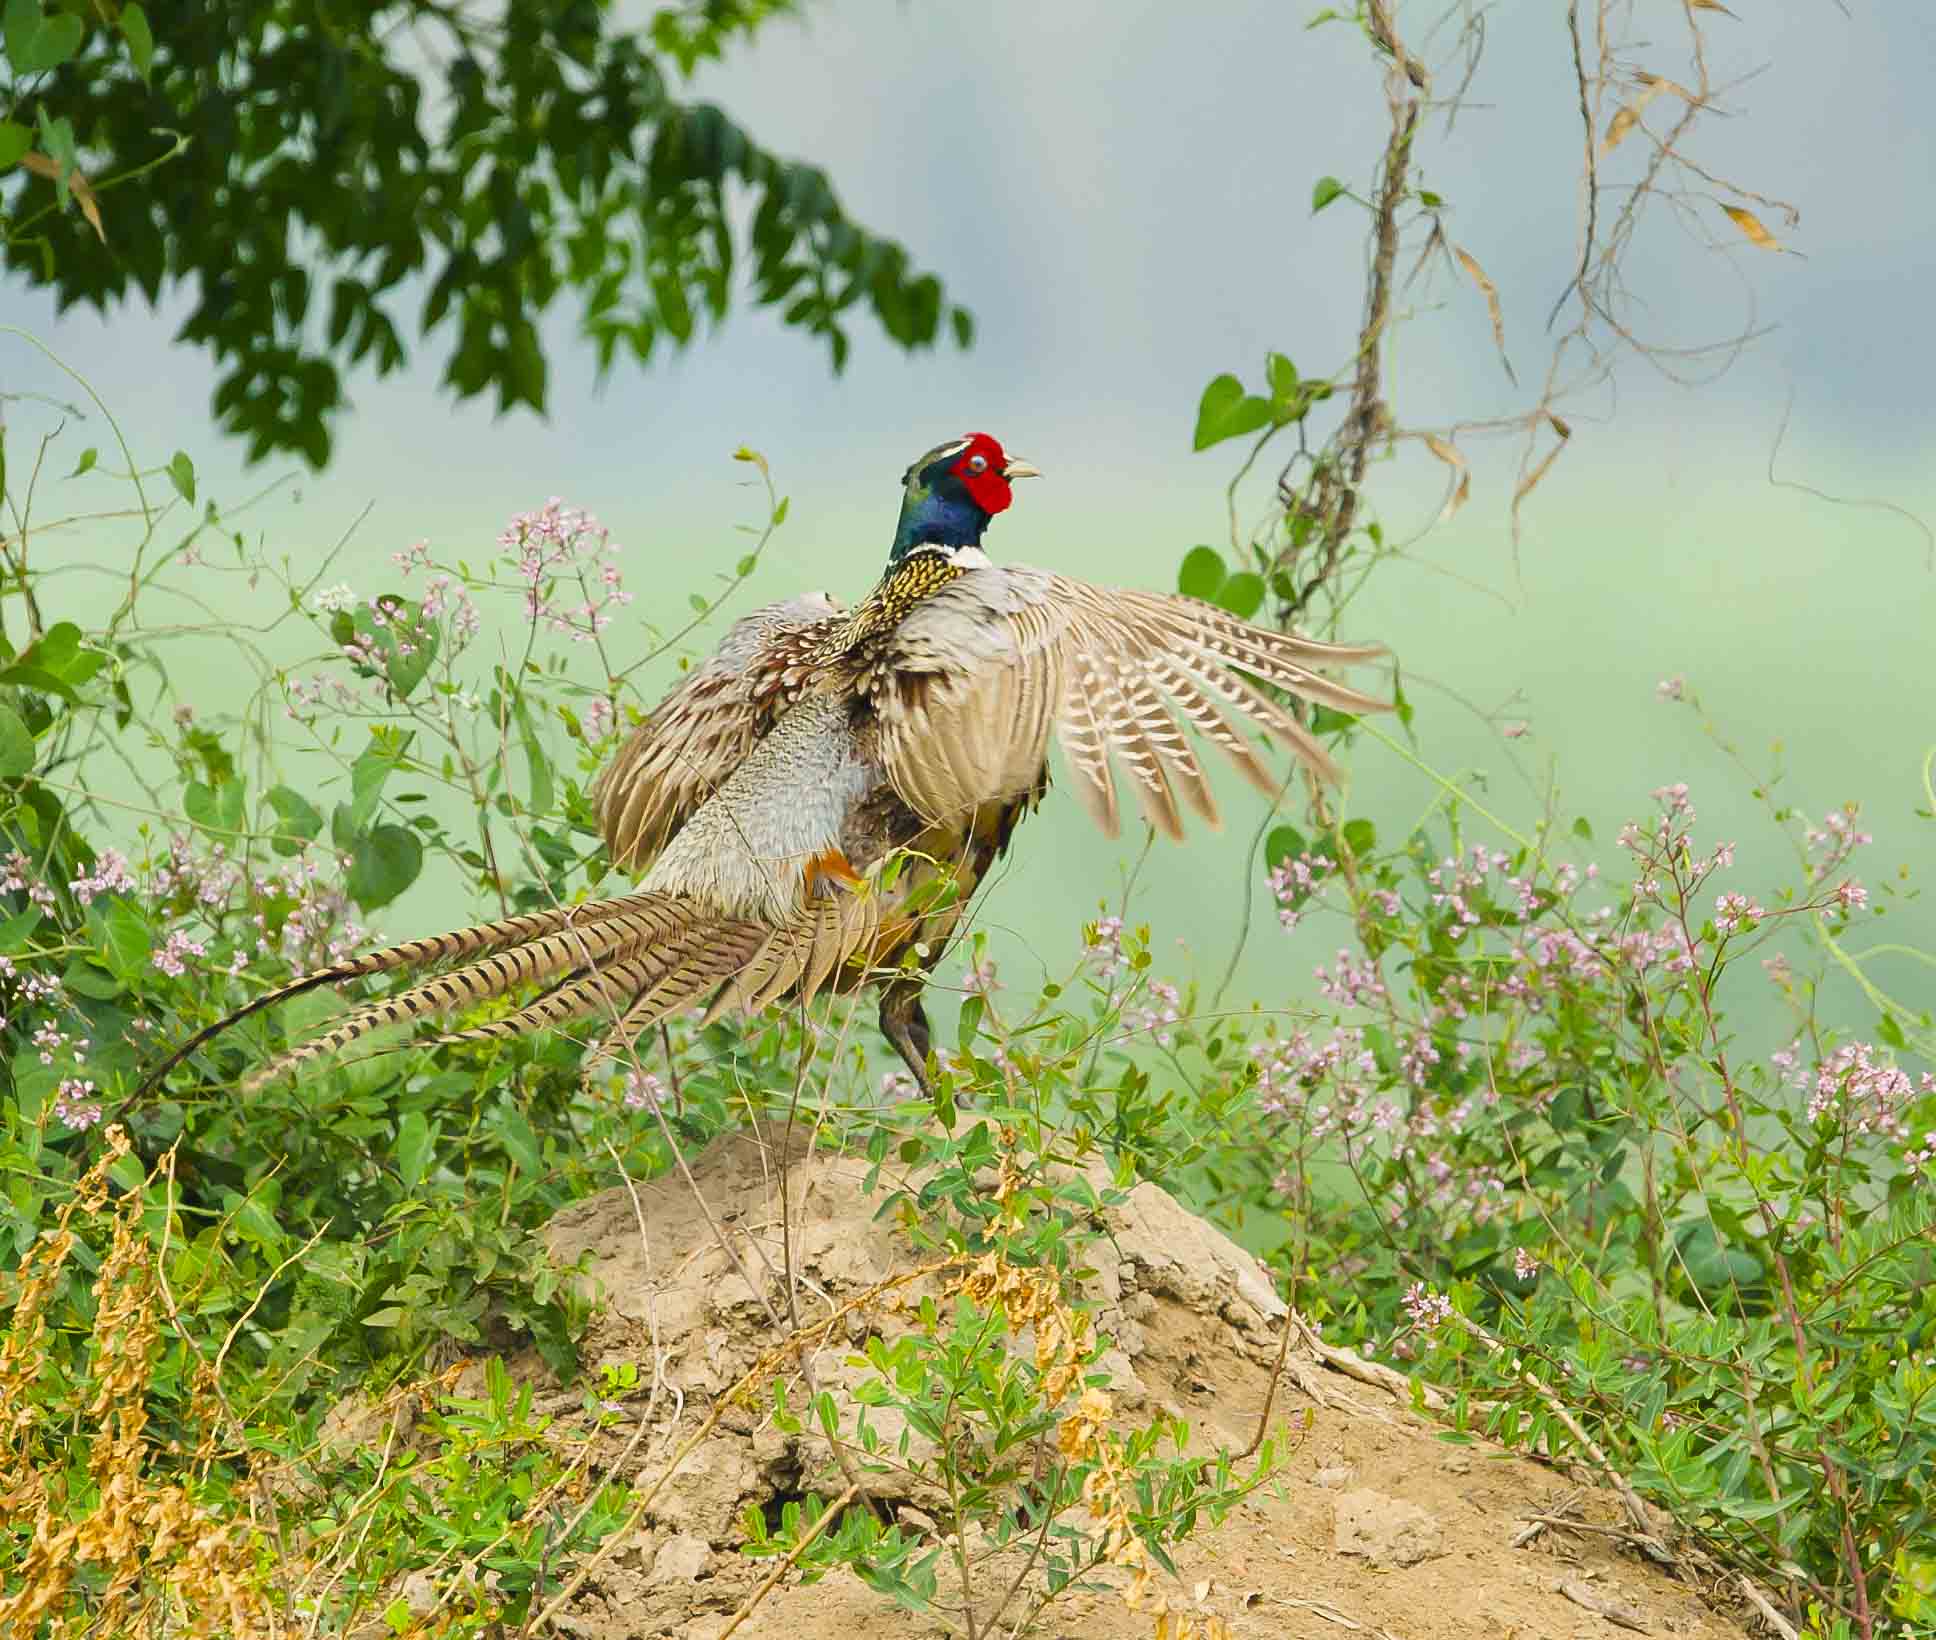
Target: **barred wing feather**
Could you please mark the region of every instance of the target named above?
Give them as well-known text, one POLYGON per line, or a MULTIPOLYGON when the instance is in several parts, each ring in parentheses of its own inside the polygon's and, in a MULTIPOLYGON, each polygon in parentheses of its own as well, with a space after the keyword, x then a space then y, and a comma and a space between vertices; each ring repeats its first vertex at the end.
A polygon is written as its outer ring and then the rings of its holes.
POLYGON ((1381 646, 1325 643, 1255 626, 1213 606, 1186 597, 1102 588, 1022 565, 974 569, 916 607, 898 626, 873 679, 884 766, 902 800, 931 820, 942 821, 983 802, 1019 794, 1034 785, 1053 737, 1060 741, 1078 796, 1107 835, 1117 834, 1120 812, 1113 764, 1120 764, 1144 815, 1167 836, 1180 837, 1185 807, 1215 826, 1217 807, 1189 731, 1216 745, 1259 790, 1274 796, 1281 786, 1244 732, 1244 723, 1284 742, 1323 779, 1337 773, 1320 742, 1251 678, 1297 697, 1358 714, 1387 705, 1316 670, 1370 660, 1383 653, 1381 646))
POLYGON ((713 655, 684 678, 616 752, 596 782, 591 798, 615 866, 636 874, 645 871, 686 822, 742 762, 777 719, 781 703, 775 694, 759 694, 776 646, 844 613, 844 606, 822 592, 768 604, 736 622, 713 655))

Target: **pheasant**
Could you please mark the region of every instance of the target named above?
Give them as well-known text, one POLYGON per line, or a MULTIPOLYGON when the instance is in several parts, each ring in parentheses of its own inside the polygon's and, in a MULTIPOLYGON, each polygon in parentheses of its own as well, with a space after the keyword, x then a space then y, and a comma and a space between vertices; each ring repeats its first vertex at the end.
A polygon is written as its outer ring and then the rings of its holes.
POLYGON ((769 604, 744 617, 631 734, 594 785, 593 804, 614 865, 641 878, 633 893, 509 918, 343 960, 272 990, 186 1041, 150 1078, 150 1087, 198 1046, 247 1015, 314 988, 395 972, 409 981, 258 1071, 256 1082, 352 1044, 374 1031, 541 986, 509 1015, 456 1030, 442 1040, 502 1038, 599 1015, 608 1027, 593 1062, 674 1013, 704 1006, 706 1019, 878 984, 880 1028, 923 1090, 932 1093, 923 988, 983 879, 1047 789, 1050 739, 1059 740, 1075 794, 1111 837, 1122 821, 1114 758, 1149 823, 1174 839, 1188 808, 1214 827, 1218 810, 1186 725, 1273 798, 1282 785, 1232 716, 1279 738, 1320 777, 1335 777, 1330 759, 1308 728, 1253 681, 1354 714, 1384 704, 1313 669, 1373 659, 1380 647, 1319 642, 1258 627, 1190 597, 1108 589, 1024 565, 995 565, 981 543, 991 520, 1011 505, 1013 482, 1038 471, 980 432, 932 448, 905 472, 900 515, 883 577, 852 610, 819 593, 769 604))

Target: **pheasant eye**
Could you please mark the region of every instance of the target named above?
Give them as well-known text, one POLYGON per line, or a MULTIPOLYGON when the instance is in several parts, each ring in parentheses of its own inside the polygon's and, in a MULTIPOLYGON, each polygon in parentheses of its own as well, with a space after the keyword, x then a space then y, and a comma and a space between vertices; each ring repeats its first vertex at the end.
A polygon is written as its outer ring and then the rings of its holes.
POLYGON ((979 474, 985 471, 989 465, 985 455, 977 454, 970 458, 967 464, 968 469, 971 473, 979 474))

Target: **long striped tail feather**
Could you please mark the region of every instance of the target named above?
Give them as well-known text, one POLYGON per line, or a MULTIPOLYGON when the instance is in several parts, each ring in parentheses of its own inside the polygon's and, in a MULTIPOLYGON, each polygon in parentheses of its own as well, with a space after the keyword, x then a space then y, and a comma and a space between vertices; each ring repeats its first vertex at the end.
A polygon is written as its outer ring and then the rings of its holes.
POLYGON ((681 1011, 703 1007, 708 1022, 735 1008, 753 1014, 789 992, 812 998, 873 937, 881 921, 878 897, 843 893, 812 902, 784 927, 724 916, 680 897, 643 893, 547 912, 529 914, 394 946, 314 971, 264 994, 188 1039, 146 1080, 143 1097, 198 1047, 245 1017, 312 990, 377 974, 443 968, 352 1010, 326 1030, 293 1046, 245 1078, 245 1092, 363 1041, 378 1031, 476 1007, 540 983, 544 988, 502 1017, 450 1029, 424 1045, 506 1039, 590 1018, 610 1026, 584 1068, 591 1070, 651 1026, 681 1011))
MULTIPOLYGON (((514 916, 429 937, 409 940, 316 969, 263 993, 185 1039, 146 1078, 134 1099, 145 1102, 177 1067, 207 1043, 253 1015, 320 988, 387 973, 428 969, 534 945, 554 954, 586 940, 604 942, 595 931, 610 921, 633 917, 655 903, 664 903, 661 896, 637 894, 514 916)), ((506 977, 505 989, 520 983, 518 977, 506 977)), ((363 1012, 383 1006, 370 1003, 363 1012)), ((535 968, 523 977, 537 977, 535 968)), ((250 1077, 251 1085, 264 1073, 250 1077)))

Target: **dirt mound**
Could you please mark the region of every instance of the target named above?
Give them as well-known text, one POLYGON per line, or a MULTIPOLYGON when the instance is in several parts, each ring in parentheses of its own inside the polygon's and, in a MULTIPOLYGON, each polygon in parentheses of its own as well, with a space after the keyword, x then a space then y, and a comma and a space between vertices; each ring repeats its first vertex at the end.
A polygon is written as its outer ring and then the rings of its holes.
MULTIPOLYGON (((1293 1348, 1277 1383, 1271 1423, 1292 1438, 1275 1482, 1181 1546, 1171 1601, 1217 1612, 1238 1636, 1609 1636, 1634 1627, 1657 1634, 1738 1638, 1747 1631, 1704 1604, 1697 1589, 1620 1547, 1618 1507, 1594 1489, 1481 1442, 1453 1444, 1407 1408, 1401 1379, 1346 1354, 1293 1348), (1579 1529, 1537 1523, 1539 1516, 1573 1518, 1579 1529)), ((559 1261, 580 1267, 604 1303, 583 1351, 587 1371, 637 1369, 607 1440, 618 1480, 655 1480, 725 1392, 793 1327, 826 1320, 846 1301, 919 1262, 895 1212, 881 1213, 892 1164, 870 1196, 865 1159, 829 1152, 797 1133, 783 1169, 777 1131, 720 1142, 695 1165, 698 1198, 679 1176, 581 1201, 551 1222, 546 1239, 559 1261)), ((1185 1417, 1202 1449, 1249 1447, 1271 1387, 1286 1310, 1257 1262, 1147 1182, 1106 1217, 1091 1285, 1118 1414, 1135 1423, 1162 1411, 1185 1417)), ((561 1630, 593 1639, 716 1635, 776 1564, 740 1556, 749 1507, 769 1516, 810 1489, 828 1497, 845 1485, 818 1430, 783 1434, 765 1396, 728 1409, 657 1496, 640 1529, 611 1547, 558 1619, 561 1630)), ((842 1571, 810 1586, 788 1573, 737 1631, 738 1636, 817 1640, 946 1633, 935 1619, 908 1615, 842 1571)), ((1149 1637, 1152 1622, 1109 1593, 1058 1599, 1036 1632, 1046 1635, 1149 1637)), ((879 1310, 843 1316, 812 1358, 816 1380, 845 1406, 865 1373, 847 1362, 865 1336, 897 1325, 879 1310)), ((914 1492, 882 1501, 908 1531, 935 1533, 940 1501, 914 1492)), ((550 1398, 561 1415, 582 1405, 582 1390, 550 1398)), ((804 1403, 797 1364, 788 1363, 795 1408, 804 1403)), ((910 1290, 940 1291, 933 1275, 910 1290)))

